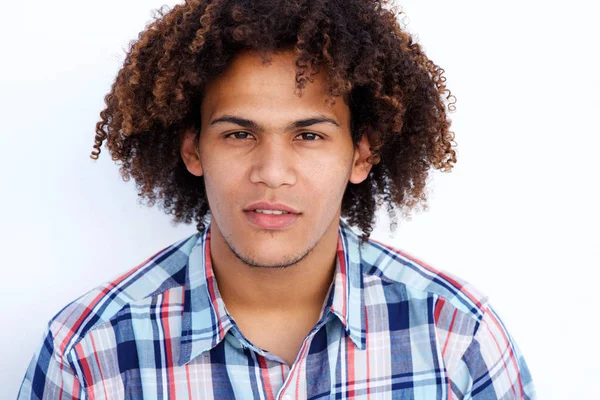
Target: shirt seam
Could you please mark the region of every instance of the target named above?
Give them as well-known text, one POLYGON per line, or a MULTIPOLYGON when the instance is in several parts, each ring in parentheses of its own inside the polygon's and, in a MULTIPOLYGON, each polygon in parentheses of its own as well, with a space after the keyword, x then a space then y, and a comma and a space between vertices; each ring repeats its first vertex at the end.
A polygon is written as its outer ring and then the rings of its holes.
MULTIPOLYGON (((116 318, 127 312, 126 307, 131 304, 136 302, 160 295, 167 291, 172 289, 181 287, 185 289, 185 285, 175 284, 167 287, 163 290, 159 292, 154 292, 144 297, 123 303, 122 307, 114 314, 110 318, 106 320, 100 319, 93 325, 84 332, 82 334, 78 334, 76 339, 69 347, 65 348, 64 354, 70 353, 78 343, 86 337, 89 333, 102 327, 111 322, 116 318)), ((53 341, 57 338, 54 332, 52 332, 53 341)), ((113 300, 109 301, 112 302, 113 300)))

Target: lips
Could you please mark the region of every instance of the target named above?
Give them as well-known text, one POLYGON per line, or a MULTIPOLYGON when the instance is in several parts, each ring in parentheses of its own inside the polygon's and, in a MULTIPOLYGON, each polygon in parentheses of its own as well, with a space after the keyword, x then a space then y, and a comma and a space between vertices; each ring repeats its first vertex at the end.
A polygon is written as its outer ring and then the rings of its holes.
POLYGON ((249 205, 249 206, 245 207, 244 211, 253 211, 257 209, 266 210, 273 210, 284 211, 288 212, 292 214, 299 214, 300 212, 294 208, 285 204, 281 203, 256 202, 249 205))
POLYGON ((244 213, 251 224, 263 229, 278 230, 287 228, 295 223, 298 218, 299 218, 299 214, 294 213, 284 214, 276 215, 278 214, 265 214, 251 210, 249 211, 244 211, 244 213))

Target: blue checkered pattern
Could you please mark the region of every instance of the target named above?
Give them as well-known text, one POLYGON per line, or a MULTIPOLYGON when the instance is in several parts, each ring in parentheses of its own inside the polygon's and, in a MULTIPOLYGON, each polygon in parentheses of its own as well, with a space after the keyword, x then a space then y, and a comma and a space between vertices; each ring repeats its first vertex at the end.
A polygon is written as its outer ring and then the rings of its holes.
POLYGON ((210 258, 210 228, 171 245, 124 274, 96 288, 70 303, 51 319, 26 373, 17 399, 320 399, 535 399, 535 393, 530 373, 520 350, 485 297, 470 285, 454 276, 437 270, 404 252, 373 240, 360 247, 358 235, 340 218, 336 271, 319 320, 304 340, 294 363, 290 367, 275 355, 254 345, 245 338, 228 312, 219 293, 210 258))

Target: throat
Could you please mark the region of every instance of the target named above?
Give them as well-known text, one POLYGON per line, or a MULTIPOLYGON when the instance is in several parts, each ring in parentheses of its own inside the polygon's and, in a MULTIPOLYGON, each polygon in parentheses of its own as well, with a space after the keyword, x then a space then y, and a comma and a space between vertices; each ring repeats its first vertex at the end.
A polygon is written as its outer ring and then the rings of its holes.
POLYGON ((298 312, 291 311, 285 314, 277 316, 257 313, 237 312, 232 310, 230 313, 241 332, 253 345, 269 352, 280 358, 291 368, 296 359, 304 340, 312 329, 317 323, 321 313, 312 311, 298 312))

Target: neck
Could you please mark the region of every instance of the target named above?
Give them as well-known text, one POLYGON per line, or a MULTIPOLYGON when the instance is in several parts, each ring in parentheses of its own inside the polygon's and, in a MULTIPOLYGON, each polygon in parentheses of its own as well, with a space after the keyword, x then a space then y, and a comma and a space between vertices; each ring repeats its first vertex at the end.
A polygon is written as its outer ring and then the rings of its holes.
POLYGON ((298 263, 285 268, 250 267, 234 255, 214 224, 211 224, 211 238, 210 247, 212 264, 219 291, 228 310, 240 312, 278 314, 320 312, 333 279, 336 265, 339 219, 335 219, 333 223, 310 253, 298 263))

